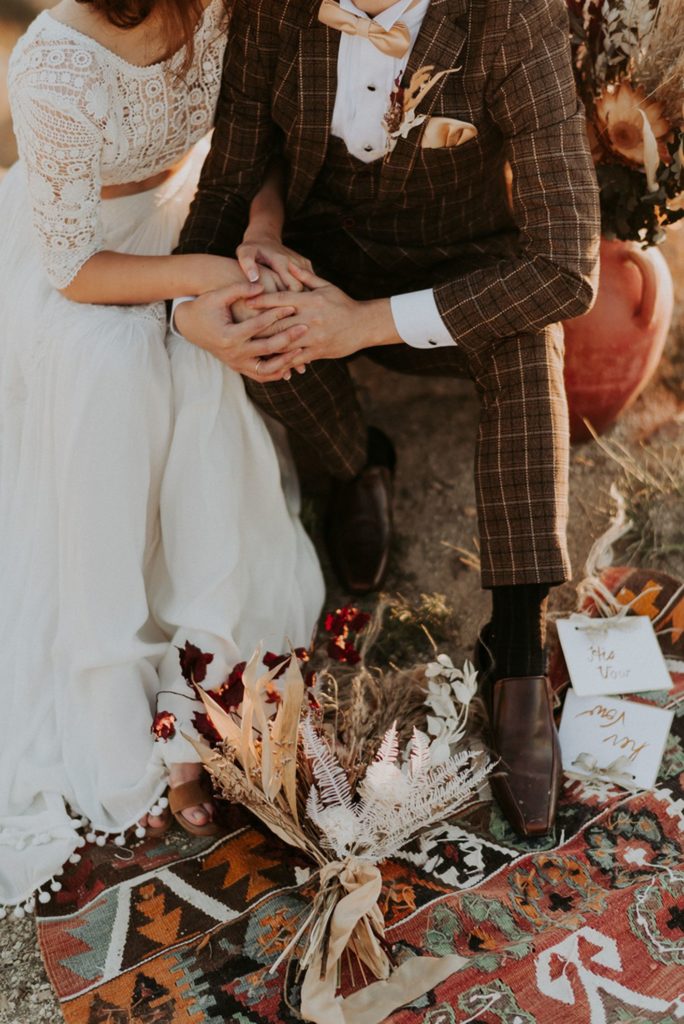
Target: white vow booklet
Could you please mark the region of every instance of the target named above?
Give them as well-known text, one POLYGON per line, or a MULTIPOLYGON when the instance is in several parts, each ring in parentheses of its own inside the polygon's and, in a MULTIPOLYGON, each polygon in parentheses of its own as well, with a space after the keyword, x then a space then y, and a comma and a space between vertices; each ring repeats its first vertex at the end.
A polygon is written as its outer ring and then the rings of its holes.
POLYGON ((563 769, 568 773, 595 778, 630 789, 651 789, 655 783, 674 715, 673 711, 627 700, 621 700, 608 697, 580 697, 570 688, 567 693, 559 733, 563 769))
POLYGON ((580 614, 573 614, 569 618, 557 621, 558 634, 574 691, 580 696, 621 694, 671 689, 672 683, 649 616, 623 616, 616 618, 593 618, 580 614))

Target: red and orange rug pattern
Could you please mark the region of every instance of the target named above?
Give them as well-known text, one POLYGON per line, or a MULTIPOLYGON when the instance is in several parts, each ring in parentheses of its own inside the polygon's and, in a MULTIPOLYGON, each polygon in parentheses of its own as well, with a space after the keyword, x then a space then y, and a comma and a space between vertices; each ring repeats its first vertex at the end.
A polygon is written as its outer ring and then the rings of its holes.
MULTIPOLYGON (((555 838, 527 845, 518 841, 492 806, 449 826, 429 846, 383 866, 382 904, 396 960, 421 952, 437 956, 456 952, 468 958, 468 966, 421 1000, 393 1014, 390 1024, 542 1024, 562 1018, 564 1024, 675 1024, 684 1020, 684 589, 666 578, 647 574, 628 570, 610 578, 613 589, 626 604, 650 585, 647 614, 670 624, 664 648, 676 687, 666 697, 676 714, 656 791, 632 796, 603 781, 566 780, 555 838)), ((39 909, 38 936, 47 970, 68 1024, 287 1024, 298 1021, 299 988, 293 969, 269 970, 302 922, 315 883, 304 860, 237 809, 230 811, 229 833, 219 840, 196 839, 184 850, 169 843, 143 843, 130 851, 87 847, 80 863, 69 867, 55 900, 39 909)), ((362 976, 349 965, 344 986, 359 985, 362 976)))

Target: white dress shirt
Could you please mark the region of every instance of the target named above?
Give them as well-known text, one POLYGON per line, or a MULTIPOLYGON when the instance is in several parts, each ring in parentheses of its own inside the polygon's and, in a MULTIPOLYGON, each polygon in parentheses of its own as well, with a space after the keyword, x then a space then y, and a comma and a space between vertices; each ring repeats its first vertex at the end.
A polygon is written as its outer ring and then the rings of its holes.
MULTIPOLYGON (((383 158, 385 154, 386 132, 382 124, 396 80, 402 77, 431 0, 421 0, 408 11, 413 0, 397 0, 393 5, 372 20, 388 31, 400 20, 410 32, 409 50, 402 58, 396 58, 383 53, 368 39, 362 36, 340 33, 337 69, 337 89, 331 124, 331 133, 344 141, 350 153, 363 162, 371 162, 383 158)), ((337 0, 342 9, 363 19, 369 19, 351 0, 337 0)))
MULTIPOLYGON (((350 154, 366 163, 384 158, 386 134, 383 122, 397 78, 402 77, 431 0, 421 0, 409 10, 413 0, 398 0, 374 19, 385 29, 391 29, 398 20, 403 21, 410 33, 410 48, 402 58, 385 55, 364 36, 340 33, 337 75, 337 90, 331 125, 331 134, 343 140, 350 154)), ((456 344, 438 310, 432 288, 391 297, 391 310, 397 332, 403 341, 416 348, 429 348, 456 344)), ((350 0, 338 0, 343 9, 359 17, 369 17, 350 0)), ((173 304, 171 326, 174 333, 173 314, 178 305, 187 299, 176 299, 173 304)))
MULTIPOLYGON (((400 19, 410 32, 410 48, 402 58, 385 55, 365 37, 341 33, 338 60, 337 90, 330 132, 343 140, 350 154, 365 163, 384 158, 386 135, 383 122, 397 78, 402 77, 431 0, 422 0, 409 10, 412 0, 398 0, 373 20, 389 31, 400 19)), ((432 288, 391 297, 391 308, 397 332, 404 342, 419 349, 455 344, 439 313, 432 288)), ((339 0, 341 8, 359 17, 369 17, 350 0, 339 0)))

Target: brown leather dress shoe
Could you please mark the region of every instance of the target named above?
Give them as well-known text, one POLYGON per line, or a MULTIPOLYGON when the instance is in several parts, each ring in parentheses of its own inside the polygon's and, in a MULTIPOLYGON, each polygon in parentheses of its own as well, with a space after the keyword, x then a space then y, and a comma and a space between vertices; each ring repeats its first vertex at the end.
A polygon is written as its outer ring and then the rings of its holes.
POLYGON ((392 470, 383 465, 367 465, 355 479, 346 483, 336 482, 331 497, 328 516, 327 541, 334 568, 343 587, 353 594, 364 594, 377 589, 382 585, 387 572, 392 535, 392 470))
POLYGON ((382 587, 387 573, 390 546, 392 542, 392 483, 396 458, 392 441, 377 427, 368 427, 368 463, 354 479, 343 483, 338 480, 334 484, 328 508, 327 537, 329 552, 340 582, 351 594, 367 594, 382 587))
POLYGON ((492 753, 499 761, 490 777, 492 790, 505 816, 516 832, 525 837, 543 836, 553 828, 562 778, 560 747, 553 715, 553 696, 549 680, 542 675, 501 679, 491 684, 486 695, 490 721, 490 744, 492 753))

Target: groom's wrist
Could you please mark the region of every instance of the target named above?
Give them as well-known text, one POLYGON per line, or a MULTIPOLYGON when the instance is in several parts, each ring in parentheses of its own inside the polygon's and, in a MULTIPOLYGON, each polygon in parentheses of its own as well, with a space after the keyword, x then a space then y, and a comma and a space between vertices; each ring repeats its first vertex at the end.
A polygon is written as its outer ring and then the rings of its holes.
POLYGON ((363 309, 361 333, 364 343, 362 347, 366 348, 402 344, 402 339, 397 332, 394 318, 392 312, 390 299, 385 298, 381 299, 370 300, 360 303, 363 309))
POLYGON ((255 244, 274 243, 282 246, 282 225, 275 222, 268 223, 255 223, 247 227, 243 237, 242 244, 255 244))

